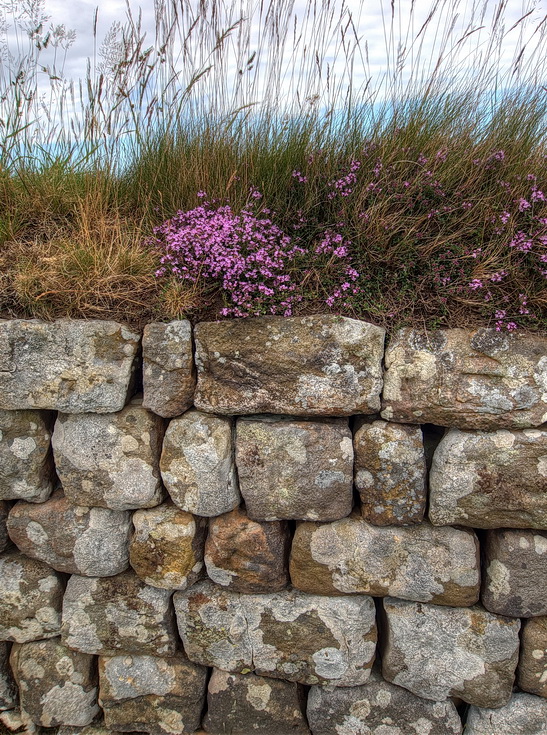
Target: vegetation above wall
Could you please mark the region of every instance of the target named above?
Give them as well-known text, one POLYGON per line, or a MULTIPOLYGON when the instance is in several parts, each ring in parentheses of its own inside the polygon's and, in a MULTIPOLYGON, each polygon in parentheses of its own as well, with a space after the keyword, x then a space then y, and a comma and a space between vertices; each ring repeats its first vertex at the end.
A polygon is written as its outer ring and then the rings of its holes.
POLYGON ((453 326, 483 323, 502 331, 547 329, 547 193, 545 24, 531 6, 512 29, 506 19, 508 2, 485 3, 463 28, 457 24, 458 0, 435 3, 425 23, 396 46, 398 10, 393 4, 386 19, 385 75, 379 81, 369 72, 366 43, 355 36, 348 8, 328 0, 308 5, 308 14, 294 26, 289 3, 272 2, 260 16, 239 16, 234 2, 216 0, 207 11, 188 0, 157 5, 157 41, 148 49, 138 17, 128 16, 126 26, 112 29, 76 94, 60 63, 44 66, 42 56, 53 47, 65 58, 72 38, 62 26, 49 30, 43 3, 31 2, 17 18, 9 16, 10 1, 3 4, 6 20, 19 30, 16 53, 4 38, 6 63, 0 73, 0 313, 4 316, 51 318, 61 316, 111 318, 135 323, 186 316, 194 320, 261 314, 339 313, 384 325, 453 326), (339 39, 334 63, 322 41, 306 47, 306 38, 339 39), (510 65, 504 63, 514 32, 519 36, 510 65), (257 40, 251 34, 257 22, 263 33, 257 40), (43 75, 50 86, 43 94, 43 75))

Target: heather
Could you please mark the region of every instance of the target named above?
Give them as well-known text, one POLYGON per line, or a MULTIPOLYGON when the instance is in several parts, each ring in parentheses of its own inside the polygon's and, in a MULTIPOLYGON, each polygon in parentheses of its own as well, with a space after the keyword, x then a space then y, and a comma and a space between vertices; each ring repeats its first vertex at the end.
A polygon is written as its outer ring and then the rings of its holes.
POLYGON ((413 2, 407 31, 400 31, 401 6, 382 4, 385 47, 379 75, 369 64, 367 40, 356 33, 352 5, 326 0, 308 4, 301 18, 287 1, 258 6, 227 2, 197 3, 184 0, 156 4, 156 38, 145 39, 138 14, 130 11, 125 24, 112 29, 89 64, 87 78, 76 85, 63 72, 73 40, 68 29, 49 26, 43 2, 29 2, 16 17, 7 11, 15 5, 4 0, 4 27, 20 25, 17 54, 8 55, 9 37, 4 37, 4 64, 0 73, 0 171, 1 311, 3 316, 110 317, 136 323, 167 318, 212 319, 267 314, 335 313, 365 319, 387 326, 451 327, 484 324, 502 331, 546 329, 547 275, 546 26, 540 3, 528 5, 518 20, 509 22, 510 3, 485 3, 466 16, 462 2, 436 2, 420 23, 413 2))

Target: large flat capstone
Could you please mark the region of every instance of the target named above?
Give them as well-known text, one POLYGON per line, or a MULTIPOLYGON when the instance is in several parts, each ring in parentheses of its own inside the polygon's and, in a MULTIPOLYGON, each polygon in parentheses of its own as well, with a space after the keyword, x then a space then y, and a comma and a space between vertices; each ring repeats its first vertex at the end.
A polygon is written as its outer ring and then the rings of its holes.
POLYGON ((368 414, 378 411, 380 407, 384 330, 374 325, 348 318, 328 315, 316 315, 305 317, 261 317, 253 319, 200 323, 195 327, 196 359, 198 381, 194 402, 196 407, 209 412, 233 415, 240 414, 269 413, 302 415, 344 416, 357 413, 368 414))
POLYGON ((0 408, 12 410, 17 409, 42 408, 72 413, 96 412, 107 413, 121 410, 127 399, 133 372, 133 365, 141 335, 113 321, 62 319, 51 323, 32 320, 18 320, 0 321, 0 408))
POLYGON ((269 594, 238 594, 207 581, 198 583, 185 592, 175 592, 174 601, 179 630, 187 656, 197 663, 237 673, 248 673, 253 671, 257 674, 306 684, 331 683, 338 686, 352 686, 364 683, 368 678, 374 658, 377 638, 374 602, 370 596, 326 597, 304 594, 295 590, 269 594))
POLYGON ((469 429, 524 428, 538 426, 547 421, 547 338, 533 334, 511 334, 483 328, 475 330, 453 329, 422 333, 406 327, 395 335, 386 350, 382 416, 386 419, 408 423, 425 423, 469 429))
POLYGON ((536 429, 518 431, 500 430, 492 432, 473 432, 450 429, 442 439, 434 453, 430 476, 429 518, 434 525, 463 525, 475 528, 524 528, 547 529, 547 431, 536 429))

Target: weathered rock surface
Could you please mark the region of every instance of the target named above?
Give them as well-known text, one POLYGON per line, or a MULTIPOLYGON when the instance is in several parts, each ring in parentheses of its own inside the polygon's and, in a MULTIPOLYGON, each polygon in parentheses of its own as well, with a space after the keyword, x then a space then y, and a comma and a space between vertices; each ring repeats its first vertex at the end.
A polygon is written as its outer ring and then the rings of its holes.
POLYGON ((262 733, 266 735, 310 735, 303 713, 305 695, 301 687, 295 683, 257 676, 251 673, 246 675, 230 673, 214 669, 209 681, 207 698, 208 708, 203 725, 205 730, 212 735, 248 735, 252 733, 262 733))
POLYGON ((382 415, 385 419, 407 423, 425 423, 469 429, 524 428, 538 426, 547 421, 547 338, 532 334, 508 334, 482 328, 475 330, 454 329, 434 331, 427 334, 406 328, 396 334, 386 349, 382 415))
POLYGON ((427 699, 441 701, 451 696, 459 697, 468 703, 483 707, 500 707, 508 702, 511 694, 518 657, 520 621, 490 614, 478 606, 467 608, 445 607, 386 598, 384 602, 386 625, 382 663, 382 672, 385 679, 427 699))
POLYGON ((105 725, 115 731, 122 732, 140 731, 156 735, 191 733, 199 727, 205 696, 207 669, 190 662, 181 654, 175 657, 158 658, 151 656, 122 654, 116 657, 99 657, 100 702, 104 712, 105 725))
POLYGON ((115 657, 121 651, 130 653, 161 656, 173 655, 176 649, 175 628, 170 602, 171 593, 167 590, 159 589, 147 585, 131 570, 115 576, 106 578, 92 578, 73 575, 68 582, 63 602, 61 634, 64 643, 71 648, 82 652, 115 657))
POLYGON ((207 520, 193 515, 176 507, 171 501, 154 508, 136 511, 133 516, 135 531, 130 544, 130 557, 131 565, 139 577, 147 584, 159 588, 184 590, 202 576, 205 537, 207 532, 207 520))
POLYGON ((518 684, 520 688, 527 692, 547 698, 547 616, 530 619, 524 622, 521 637, 521 651, 518 669, 518 684))
POLYGON ((84 726, 90 723, 100 710, 97 701, 97 675, 94 657, 73 651, 61 644, 59 637, 45 640, 13 645, 10 661, 20 694, 21 707, 35 724, 50 728, 60 725, 84 726))
POLYGON ((143 352, 143 406, 163 417, 174 417, 181 414, 192 406, 196 380, 196 374, 193 357, 192 329, 189 320, 179 320, 168 323, 151 323, 146 325, 143 332, 142 346, 143 352))
POLYGON ((534 616, 547 615, 547 532, 537 532, 521 530, 503 529, 488 532, 486 540, 484 565, 485 569, 485 578, 482 591, 482 604, 492 612, 513 617, 525 618, 534 616))
POLYGON ((57 735, 114 735, 113 731, 106 726, 102 718, 94 720, 89 726, 81 728, 77 728, 69 726, 61 726, 57 731, 57 735))
POLYGON ((51 413, 43 411, 20 410, 16 411, 0 410, 0 499, 21 499, 39 503, 47 499, 53 490, 53 462, 50 449, 53 419, 51 413))
POLYGON ((211 412, 231 415, 261 413, 334 416, 376 413, 379 409, 382 384, 382 363, 385 331, 377 326, 348 318, 328 315, 317 315, 305 317, 262 317, 249 320, 235 320, 197 324, 195 329, 196 357, 198 380, 194 402, 197 408, 211 412))
POLYGON ((522 431, 468 432, 451 429, 443 438, 435 451, 430 476, 429 519, 436 525, 463 525, 478 528, 532 528, 547 529, 547 431, 530 429, 522 431))
POLYGON ((457 711, 452 701, 432 702, 416 696, 404 689, 385 681, 374 670, 368 682, 361 686, 346 688, 333 688, 329 686, 315 686, 311 688, 308 696, 307 713, 308 721, 313 735, 422 735, 462 735, 462 724, 457 711))
POLYGON ((9 650, 7 642, 1 641, 0 644, 0 711, 9 710, 16 706, 18 700, 16 687, 9 664, 9 650))
POLYGON ((346 419, 299 420, 282 417, 264 416, 256 418, 239 418, 236 427, 236 460, 241 492, 245 501, 248 516, 253 519, 269 521, 285 519, 334 520, 348 515, 351 511, 353 499, 353 450, 351 432, 346 419))
POLYGON ((234 463, 233 424, 231 419, 206 414, 199 411, 192 410, 171 421, 165 435, 160 465, 163 481, 174 503, 183 510, 200 516, 211 517, 227 512, 238 506, 241 498, 238 487, 234 463))
POLYGON ((254 670, 256 674, 307 684, 330 682, 338 686, 353 686, 367 681, 375 653, 376 631, 374 602, 370 597, 322 597, 291 591, 262 595, 245 595, 228 591, 206 581, 198 583, 185 592, 175 592, 174 600, 179 630, 187 656, 197 663, 237 673, 248 673, 254 670))
POLYGON ((0 552, 4 551, 8 547, 10 540, 8 535, 6 523, 9 511, 9 504, 4 501, 0 501, 0 552))
POLYGON ((366 520, 376 525, 402 525, 420 523, 423 518, 426 502, 426 466, 421 428, 377 420, 370 422, 362 423, 354 435, 355 465, 355 484, 361 499, 361 513, 366 520))
POLYGON ((17 319, 0 322, 0 407, 8 410, 40 408, 73 413, 95 412, 104 413, 119 411, 124 405, 130 389, 134 359, 138 348, 140 335, 113 321, 62 319, 51 323, 17 319))
POLYGON ((475 533, 462 529, 448 528, 436 528, 426 523, 415 526, 398 527, 394 526, 383 527, 373 526, 356 515, 329 524, 303 523, 297 525, 291 551, 290 570, 292 584, 302 591, 313 594, 369 594, 376 597, 395 596, 404 599, 456 606, 472 605, 478 601, 480 582, 479 546, 475 533))
POLYGON ((0 556, 0 640, 13 641, 21 643, 59 635, 61 622, 61 607, 63 595, 63 585, 61 576, 44 563, 27 557, 13 550, 0 556))
POLYGON ((159 460, 163 435, 163 420, 143 408, 140 399, 135 399, 119 413, 104 415, 90 413, 79 415, 60 415, 56 421, 52 439, 56 468, 67 498, 75 504, 110 508, 114 510, 125 510, 159 505, 164 497, 159 470, 159 460))
POLYGON ((524 693, 515 693, 506 705, 498 709, 482 709, 472 706, 468 712, 465 735, 547 735, 547 700, 524 693))
POLYGON ((64 496, 61 490, 57 490, 47 502, 37 504, 20 501, 11 509, 7 524, 10 536, 21 552, 32 558, 45 562, 59 572, 89 576, 112 576, 125 570, 129 564, 128 546, 131 527, 131 515, 127 512, 73 505, 64 496))
POLYGON ((284 521, 260 522, 249 519, 244 510, 238 508, 209 521, 209 532, 205 546, 205 562, 208 576, 216 583, 233 591, 249 594, 275 592, 285 588, 289 582, 288 559, 291 538, 288 523, 284 521))

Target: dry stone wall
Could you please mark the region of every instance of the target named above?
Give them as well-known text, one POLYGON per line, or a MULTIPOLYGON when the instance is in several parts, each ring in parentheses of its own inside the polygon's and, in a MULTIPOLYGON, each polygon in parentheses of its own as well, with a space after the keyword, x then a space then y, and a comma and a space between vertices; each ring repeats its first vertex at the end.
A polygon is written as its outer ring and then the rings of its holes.
POLYGON ((18 320, 0 322, 0 720, 9 730, 57 728, 59 735, 104 735, 120 732, 178 735, 203 729, 212 735, 462 735, 521 735, 547 735, 547 338, 535 335, 502 334, 488 329, 421 332, 405 329, 387 338, 380 327, 345 318, 322 315, 287 319, 272 317, 191 325, 186 321, 149 324, 142 335, 115 322, 62 320, 52 323, 18 320))

